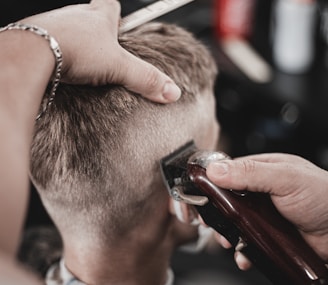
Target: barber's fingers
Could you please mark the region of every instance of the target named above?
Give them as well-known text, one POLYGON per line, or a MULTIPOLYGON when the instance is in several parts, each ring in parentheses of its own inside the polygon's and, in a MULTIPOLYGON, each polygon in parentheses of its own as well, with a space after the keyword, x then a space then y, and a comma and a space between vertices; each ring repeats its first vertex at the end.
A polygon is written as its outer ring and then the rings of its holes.
POLYGON ((150 100, 161 103, 173 102, 179 99, 181 95, 181 89, 173 82, 174 81, 158 69, 152 65, 136 57, 123 49, 119 63, 119 71, 116 81, 123 85, 130 90, 140 94, 150 100))
POLYGON ((282 162, 283 163, 272 163, 257 161, 250 159, 241 159, 239 160, 229 160, 211 163, 207 168, 207 176, 214 183, 220 187, 229 189, 242 190, 249 190, 255 192, 264 192, 279 195, 287 195, 286 191, 289 191, 291 183, 295 183, 298 181, 293 181, 293 177, 297 177, 294 170, 290 164, 282 162))
POLYGON ((304 159, 298 156, 290 154, 280 153, 263 153, 261 154, 257 154, 245 156, 238 158, 235 159, 238 160, 243 160, 247 159, 256 161, 260 162, 277 163, 285 162, 290 163, 304 163, 304 159))
POLYGON ((238 251, 236 251, 234 255, 234 258, 237 265, 239 269, 240 269, 244 271, 248 270, 252 267, 252 263, 247 259, 247 257, 240 252, 238 251))
POLYGON ((216 241, 220 244, 223 248, 228 249, 232 247, 231 243, 222 235, 216 232, 215 232, 214 236, 216 241))
MULTIPOLYGON (((181 91, 177 85, 166 75, 152 65, 136 57, 122 48, 115 54, 116 59, 115 70, 111 73, 110 80, 106 81, 115 82, 121 84, 130 90, 139 94, 149 99, 149 100, 161 103, 166 103, 173 102, 179 99, 181 95, 181 91)), ((117 28, 119 24, 120 4, 117 0, 92 0, 90 4, 94 8, 102 11, 104 16, 110 18, 113 23, 117 23, 117 28)), ((116 50, 111 50, 112 54, 116 50)), ((117 29, 114 30, 117 34, 117 29)))
MULTIPOLYGON (((243 270, 247 270, 251 268, 252 267, 252 263, 248 260, 248 258, 243 255, 240 251, 235 251, 234 256, 235 261, 239 269, 243 270)), ((228 240, 223 236, 220 234, 216 232, 214 236, 217 242, 224 248, 228 249, 232 247, 232 246, 228 240)))

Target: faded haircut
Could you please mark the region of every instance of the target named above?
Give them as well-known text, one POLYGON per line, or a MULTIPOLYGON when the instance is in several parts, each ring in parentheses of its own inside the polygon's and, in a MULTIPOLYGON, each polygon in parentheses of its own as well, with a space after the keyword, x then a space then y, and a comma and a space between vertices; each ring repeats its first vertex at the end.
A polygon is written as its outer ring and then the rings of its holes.
POLYGON ((156 205, 146 201, 156 201, 156 193, 165 190, 159 174, 159 159, 192 138, 201 145, 207 134, 206 125, 215 119, 213 88, 217 72, 215 62, 206 47, 185 30, 174 25, 157 23, 150 23, 121 36, 119 40, 121 45, 130 52, 157 67, 172 78, 182 90, 182 97, 178 102, 165 105, 151 102, 119 85, 111 85, 99 87, 86 86, 60 85, 54 101, 45 115, 36 123, 31 152, 31 178, 38 191, 47 210, 59 228, 80 227, 81 223, 97 228, 107 235, 121 235, 141 222, 144 215, 149 215, 156 205))

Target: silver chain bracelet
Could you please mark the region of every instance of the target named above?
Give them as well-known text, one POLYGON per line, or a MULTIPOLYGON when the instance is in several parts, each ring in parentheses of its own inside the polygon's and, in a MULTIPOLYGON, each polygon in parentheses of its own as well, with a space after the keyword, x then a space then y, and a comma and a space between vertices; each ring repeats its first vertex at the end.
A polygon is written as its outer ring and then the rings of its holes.
POLYGON ((61 79, 62 63, 63 62, 62 55, 58 42, 51 36, 50 36, 46 30, 36 26, 27 24, 19 23, 12 23, 0 29, 0 33, 7 30, 19 30, 30 31, 42 37, 48 41, 51 49, 55 57, 55 70, 52 82, 49 93, 47 95, 48 101, 42 103, 41 110, 35 119, 38 120, 43 116, 47 109, 52 103, 54 99, 57 88, 61 79))

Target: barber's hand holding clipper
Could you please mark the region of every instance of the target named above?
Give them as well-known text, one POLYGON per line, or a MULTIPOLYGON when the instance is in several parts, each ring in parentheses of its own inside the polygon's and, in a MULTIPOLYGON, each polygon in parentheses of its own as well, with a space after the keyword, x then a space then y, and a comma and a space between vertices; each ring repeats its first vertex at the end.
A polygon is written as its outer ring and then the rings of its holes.
MULTIPOLYGON (((297 156, 286 154, 260 154, 240 158, 233 160, 227 160, 211 163, 207 168, 206 174, 210 180, 218 186, 227 189, 242 190, 269 193, 274 204, 280 213, 297 227, 303 237, 322 259, 328 263, 328 172, 318 167, 306 160, 297 156)), ((236 252, 235 257, 236 262, 241 269, 246 270, 252 265, 241 253, 236 252)), ((227 247, 230 245, 224 237, 218 235, 218 239, 222 246, 227 247)))

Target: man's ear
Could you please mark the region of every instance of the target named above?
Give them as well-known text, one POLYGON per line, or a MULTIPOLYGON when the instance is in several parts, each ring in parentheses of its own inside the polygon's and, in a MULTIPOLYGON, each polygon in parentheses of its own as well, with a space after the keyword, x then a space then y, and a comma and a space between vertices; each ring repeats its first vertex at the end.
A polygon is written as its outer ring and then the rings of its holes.
POLYGON ((197 225, 199 224, 198 215, 198 214, 195 208, 191 205, 181 202, 175 200, 171 197, 170 196, 169 203, 169 211, 172 215, 177 217, 177 218, 180 222, 188 224, 197 225))

